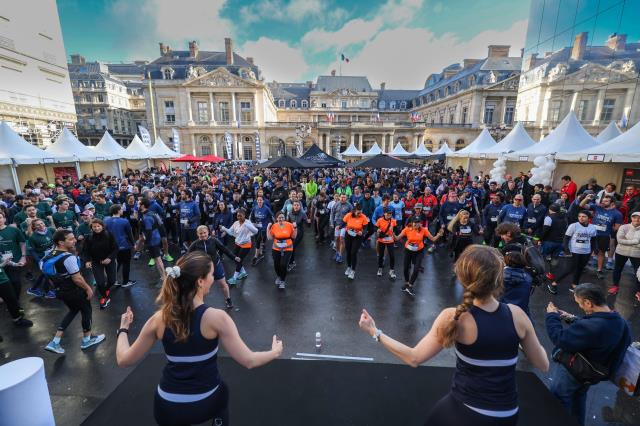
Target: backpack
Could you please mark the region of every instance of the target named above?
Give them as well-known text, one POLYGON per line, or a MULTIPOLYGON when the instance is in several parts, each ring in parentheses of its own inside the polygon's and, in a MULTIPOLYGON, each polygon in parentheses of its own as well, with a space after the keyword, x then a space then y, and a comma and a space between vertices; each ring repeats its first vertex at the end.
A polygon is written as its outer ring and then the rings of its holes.
POLYGON ((55 266, 57 262, 71 255, 72 254, 68 252, 65 251, 61 252, 52 252, 46 255, 40 262, 40 266, 41 270, 46 277, 50 279, 57 278, 59 274, 55 266))
POLYGON ((547 265, 539 249, 534 245, 529 242, 524 244, 518 243, 509 243, 502 248, 502 252, 505 253, 511 251, 520 251, 525 259, 525 264, 524 271, 530 275, 533 279, 532 286, 539 286, 545 283, 545 275, 547 271, 547 265))

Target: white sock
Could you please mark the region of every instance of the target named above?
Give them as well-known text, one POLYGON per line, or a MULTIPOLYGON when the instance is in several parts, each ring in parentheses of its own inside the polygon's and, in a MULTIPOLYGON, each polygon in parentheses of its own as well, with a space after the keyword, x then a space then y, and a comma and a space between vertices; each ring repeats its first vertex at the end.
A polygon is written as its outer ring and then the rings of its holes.
POLYGON ((246 271, 244 267, 242 267, 240 272, 244 274, 246 274, 246 271))
POLYGON ((238 272, 234 272, 233 279, 236 279, 239 274, 238 272))

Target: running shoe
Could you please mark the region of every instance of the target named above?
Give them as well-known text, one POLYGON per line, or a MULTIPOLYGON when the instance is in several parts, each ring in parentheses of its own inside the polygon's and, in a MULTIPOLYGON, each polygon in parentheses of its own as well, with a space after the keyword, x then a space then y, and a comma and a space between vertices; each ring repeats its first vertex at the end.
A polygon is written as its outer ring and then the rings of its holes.
POLYGON ((352 269, 349 274, 348 277, 350 280, 354 280, 355 276, 355 270, 352 269))
POLYGON ((42 297, 44 296, 44 292, 41 290, 37 288, 30 288, 25 292, 28 294, 35 297, 42 297))
POLYGON ((275 285, 278 286, 280 282, 281 281, 279 277, 278 276, 275 280, 275 285))
POLYGON ((396 275, 394 270, 390 270, 389 273, 390 278, 395 280, 396 279, 396 275))
POLYGON ((54 341, 50 341, 44 349, 51 352, 59 354, 64 354, 65 352, 60 343, 55 343, 54 341))
POLYGON ((598 272, 597 270, 597 278, 600 279, 604 279, 604 276, 603 271, 599 270, 598 272))
POLYGON ((613 261, 609 260, 606 263, 606 267, 605 265, 606 270, 612 270, 614 269, 614 265, 613 261))
POLYGON ((128 280, 126 283, 122 284, 122 288, 128 288, 136 284, 136 281, 134 280, 128 280))
POLYGON ((557 295, 558 291, 557 290, 557 285, 547 284, 547 289, 551 294, 556 295, 557 295))
POLYGON ((99 334, 101 335, 91 335, 88 340, 83 339, 80 346, 82 350, 84 350, 90 348, 90 347, 98 344, 105 340, 105 335, 103 334, 99 334))
POLYGON ((348 266, 344 273, 345 276, 349 276, 349 275, 351 272, 351 268, 349 267, 348 266))
POLYGON ((31 327, 33 326, 33 322, 29 320, 28 320, 21 316, 16 320, 13 321, 14 326, 19 327, 31 327))
POLYGON ((237 283, 237 278, 232 277, 228 279, 227 282, 230 285, 236 285, 237 283))
POLYGON ((133 256, 133 260, 139 260, 141 256, 141 252, 137 251, 136 251, 133 256))
POLYGON ((234 306, 231 299, 229 298, 225 300, 225 309, 233 309, 234 306))
POLYGON ((248 273, 244 272, 241 272, 237 277, 238 280, 242 280, 247 278, 248 277, 248 273))
POLYGON ((591 258, 589 262, 589 266, 592 267, 596 267, 597 265, 597 258, 595 257, 591 257, 591 258))
POLYGON ((286 284, 285 281, 280 281, 278 285, 278 289, 280 290, 284 290, 286 288, 286 284))
POLYGON ((569 289, 569 290, 571 293, 575 293, 575 290, 577 286, 575 285, 571 285, 569 289))
POLYGON ((101 297, 99 301, 100 309, 105 309, 109 306, 110 302, 111 301, 109 297, 103 297, 102 299, 101 297))
POLYGON ((609 295, 615 295, 617 294, 619 290, 619 286, 612 286, 607 289, 609 295))
POLYGON ((174 260, 174 259, 171 255, 167 253, 167 255, 166 253, 163 257, 162 256, 163 260, 170 262, 173 262, 174 260))
POLYGON ((53 290, 49 290, 45 295, 44 297, 47 299, 53 299, 57 298, 57 295, 55 291, 53 290))
POLYGON ((415 294, 411 285, 404 285, 401 290, 410 296, 415 296, 415 294))
POLYGON ((343 263, 343 258, 339 253, 336 257, 336 262, 339 263, 343 263))
POLYGON ((154 258, 151 258, 148 263, 148 266, 151 267, 155 266, 156 263, 154 258))
POLYGON ((376 276, 377 275, 379 277, 381 277, 383 274, 383 270, 382 268, 378 268, 376 276))
POLYGON ((253 258, 251 262, 252 267, 253 266, 256 266, 258 262, 258 258, 257 256, 253 258))
POLYGON ((295 261, 292 261, 292 262, 288 264, 287 269, 287 271, 291 271, 297 266, 295 261))
POLYGON ((122 284, 118 281, 115 281, 113 285, 113 287, 120 287, 121 285, 122 284))

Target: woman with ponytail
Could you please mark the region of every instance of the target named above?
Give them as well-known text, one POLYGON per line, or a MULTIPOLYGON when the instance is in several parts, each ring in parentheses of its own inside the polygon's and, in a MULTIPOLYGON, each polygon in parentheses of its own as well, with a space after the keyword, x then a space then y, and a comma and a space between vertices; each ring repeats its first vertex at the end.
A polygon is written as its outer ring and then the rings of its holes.
POLYGON ((203 300, 214 282, 214 266, 210 257, 205 252, 195 251, 180 258, 174 267, 167 268, 167 276, 157 300, 160 308, 144 325, 137 339, 130 346, 128 335, 134 317, 130 306, 122 316, 118 336, 116 352, 117 363, 121 367, 128 367, 141 360, 158 340, 162 342, 168 360, 155 395, 154 414, 156 422, 161 425, 199 424, 214 419, 215 425, 228 425, 228 389, 219 374, 217 366, 218 342, 222 343, 231 357, 246 368, 254 368, 265 364, 280 356, 283 349, 282 343, 274 334, 270 351, 252 352, 242 340, 233 321, 225 311, 208 307, 203 300))
POLYGON ((515 369, 518 357, 518 345, 522 346, 524 352, 534 367, 546 372, 550 365, 545 351, 539 342, 528 316, 517 306, 498 302, 496 298, 502 289, 504 263, 497 249, 479 245, 471 245, 464 250, 455 265, 455 273, 464 290, 462 303, 456 307, 444 309, 436 319, 430 330, 415 347, 409 347, 391 338, 378 329, 370 314, 364 309, 359 322, 360 328, 369 334, 403 362, 416 367, 437 355, 442 349, 454 346, 457 360, 451 391, 434 406, 425 424, 432 426, 445 425, 471 426, 496 425, 517 425, 518 405, 515 376, 515 369))

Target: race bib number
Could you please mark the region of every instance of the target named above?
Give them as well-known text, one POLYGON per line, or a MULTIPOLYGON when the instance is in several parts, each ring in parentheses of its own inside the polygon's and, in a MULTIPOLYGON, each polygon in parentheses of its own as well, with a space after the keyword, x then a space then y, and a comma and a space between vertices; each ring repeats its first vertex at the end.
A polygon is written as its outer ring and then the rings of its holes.
POLYGON ((456 216, 454 215, 447 215, 446 218, 447 220, 451 220, 456 216))
POLYGON ((418 244, 414 243, 409 243, 407 246, 407 247, 410 251, 414 251, 415 252, 419 250, 419 248, 418 244))
POLYGON ((255 200, 252 198, 248 198, 247 201, 249 203, 251 203, 255 200))
POLYGON ((528 218, 528 223, 534 224, 538 221, 534 218, 528 218))
POLYGON ((263 223, 259 222, 255 224, 255 227, 258 228, 262 228, 262 224, 263 223))
POLYGON ((431 211, 431 207, 427 206, 425 206, 424 208, 423 206, 423 211, 427 212, 431 211))
POLYGON ((184 225, 187 225, 189 223, 188 219, 180 219, 180 223, 184 225))
POLYGON ((347 232, 350 236, 354 237, 358 234, 357 233, 355 230, 351 229, 350 228, 347 232))
POLYGON ((215 215, 215 213, 209 213, 208 217, 209 216, 211 218, 213 218, 215 215))
POLYGON ((326 210, 325 209, 321 209, 320 211, 319 209, 319 214, 322 215, 326 214, 326 210))
POLYGON ((464 228, 460 228, 460 233, 463 234, 470 234, 471 232, 471 228, 466 227, 464 228))
POLYGON ((581 239, 576 239, 575 241, 574 248, 585 249, 590 249, 590 242, 589 240, 581 239))
POLYGON ((410 215, 414 212, 411 210, 405 210, 405 214, 410 215))
POLYGON ((168 218, 172 217, 171 216, 171 214, 170 213, 166 213, 165 217, 168 218))
POLYGON ((276 247, 281 248, 286 248, 288 245, 286 240, 277 240, 276 243, 276 247))
POLYGON ((492 217, 490 218, 491 222, 496 222, 497 224, 498 218, 498 217, 492 217))
POLYGON ((595 225, 595 229, 600 232, 606 232, 607 229, 606 226, 602 225, 595 225))
POLYGON ((394 241, 393 238, 394 237, 388 236, 381 238, 381 242, 388 243, 392 243, 394 241))

